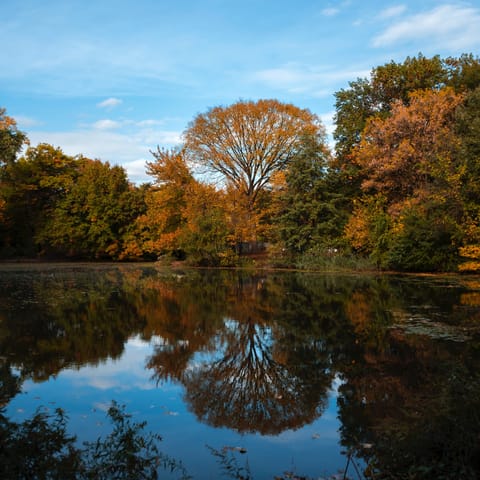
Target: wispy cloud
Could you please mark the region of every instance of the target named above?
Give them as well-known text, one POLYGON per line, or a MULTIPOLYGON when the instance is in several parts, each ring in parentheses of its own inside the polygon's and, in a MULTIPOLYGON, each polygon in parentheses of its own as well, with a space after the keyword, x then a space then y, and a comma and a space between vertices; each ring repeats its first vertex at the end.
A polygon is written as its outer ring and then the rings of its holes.
POLYGON ((393 6, 383 10, 379 13, 379 18, 385 19, 395 17, 400 15, 405 12, 407 8, 406 5, 396 5, 398 6, 393 6))
POLYGON ((34 118, 26 116, 19 115, 15 115, 15 120, 19 128, 22 129, 39 126, 43 123, 34 118))
POLYGON ((319 67, 291 63, 279 67, 261 70, 254 73, 252 77, 255 81, 265 83, 268 87, 293 93, 306 94, 317 98, 331 95, 339 83, 368 75, 369 71, 361 69, 356 70, 352 69, 337 69, 333 67, 319 67))
POLYGON ((463 49, 478 48, 480 44, 480 9, 464 6, 447 4, 438 7, 430 11, 412 15, 390 26, 382 33, 373 39, 373 47, 383 47, 401 43, 406 43, 411 41, 428 39, 430 45, 447 49, 463 49))
POLYGON ((338 8, 326 8, 321 11, 322 15, 323 15, 328 17, 337 15, 340 11, 338 8))
POLYGON ((163 125, 165 122, 162 120, 146 119, 148 120, 143 120, 136 123, 137 126, 142 127, 149 127, 163 125))
POLYGON ((101 102, 97 103, 97 107, 102 108, 111 109, 121 104, 123 100, 114 97, 110 97, 101 102))
POLYGON ((114 120, 106 119, 96 121, 93 125, 94 130, 95 129, 102 130, 109 130, 116 129, 120 128, 121 124, 120 122, 114 120))

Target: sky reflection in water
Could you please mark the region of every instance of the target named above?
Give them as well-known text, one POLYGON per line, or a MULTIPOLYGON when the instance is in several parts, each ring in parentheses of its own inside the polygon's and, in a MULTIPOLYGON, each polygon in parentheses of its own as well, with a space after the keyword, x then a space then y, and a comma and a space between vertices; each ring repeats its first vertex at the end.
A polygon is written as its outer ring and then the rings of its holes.
POLYGON ((104 413, 114 399, 139 421, 147 421, 147 430, 162 434, 161 450, 182 461, 194 479, 220 477, 219 462, 208 448, 243 447, 247 453, 236 457, 250 467, 254 479, 269 478, 291 471, 316 478, 333 474, 347 465, 344 451, 349 449, 374 472, 395 471, 401 475, 411 473, 455 478, 480 472, 478 443, 480 396, 479 359, 480 283, 476 278, 370 276, 218 271, 165 272, 150 266, 126 265, 3 266, 0 272, 0 343, 2 400, 11 421, 21 422, 30 417, 39 406, 64 409, 69 417, 68 428, 81 441, 94 440, 111 429, 104 413), (23 392, 16 392, 15 376, 23 392))
POLYGON ((36 383, 30 380, 23 384, 22 393, 12 400, 7 411, 11 420, 21 422, 30 416, 38 406, 59 407, 65 409, 69 417, 69 429, 77 434, 79 441, 94 440, 110 430, 105 414, 113 399, 127 406, 127 411, 148 422, 148 429, 160 432, 163 438, 162 451, 182 460, 189 472, 196 472, 193 478, 217 478, 220 468, 205 445, 220 449, 224 446, 239 446, 247 449, 250 468, 256 473, 255 478, 271 478, 272 472, 296 471, 314 474, 319 472, 319 455, 324 472, 333 472, 345 466, 345 458, 339 452, 339 439, 336 400, 336 386, 334 381, 328 405, 321 418, 299 430, 287 430, 277 435, 240 434, 231 430, 213 428, 199 422, 188 409, 183 400, 184 388, 168 380, 157 386, 150 371, 145 368, 146 359, 153 353, 153 345, 158 344, 158 339, 153 339, 149 342, 143 340, 137 335, 127 341, 121 358, 114 360, 109 359, 97 366, 86 366, 79 369, 66 369, 44 383, 36 383))

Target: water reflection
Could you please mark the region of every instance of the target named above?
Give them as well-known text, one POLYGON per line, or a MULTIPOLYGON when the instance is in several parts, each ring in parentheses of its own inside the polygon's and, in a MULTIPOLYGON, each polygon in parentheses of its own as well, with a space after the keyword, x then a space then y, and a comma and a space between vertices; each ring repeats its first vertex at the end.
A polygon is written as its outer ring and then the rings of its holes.
MULTIPOLYGON (((331 383, 331 376, 322 369, 317 376, 315 384, 301 375, 302 371, 292 364, 283 362, 281 357, 276 359, 271 345, 275 341, 274 332, 266 326, 258 326, 249 319, 242 323, 231 320, 227 324, 222 336, 222 344, 217 352, 220 358, 203 362, 188 370, 184 378, 184 384, 186 388, 186 400, 199 419, 215 427, 227 427, 242 432, 258 432, 262 434, 277 434, 287 429, 296 429, 311 422, 321 414, 326 402, 327 390, 331 383)), ((318 356, 322 352, 314 347, 309 349, 312 355, 318 356)), ((316 363, 314 357, 312 363, 316 363)))
POLYGON ((54 267, 7 269, 0 276, 0 377, 1 405, 6 405, 20 390, 24 380, 43 381, 65 369, 100 364, 103 360, 121 356, 126 340, 135 334, 156 345, 146 362, 146 366, 158 386, 171 381, 183 386, 185 403, 201 422, 214 427, 225 427, 237 432, 276 435, 308 425, 321 416, 326 408, 334 379, 341 379, 337 397, 341 442, 349 451, 365 460, 367 478, 431 478, 435 476, 458 478, 479 475, 480 393, 480 344, 479 340, 480 284, 475 279, 368 276, 330 276, 294 273, 249 274, 230 271, 204 271, 163 273, 152 267, 103 267, 68 268, 54 267))
MULTIPOLYGON (((332 379, 329 367, 330 360, 323 341, 297 331, 297 325, 278 321, 283 311, 280 299, 284 293, 277 282, 260 277, 228 276, 221 284, 229 288, 215 288, 215 314, 211 316, 211 303, 209 303, 207 324, 210 328, 206 331, 201 292, 193 296, 199 301, 190 303, 188 308, 181 307, 185 299, 183 289, 168 292, 169 307, 180 315, 181 322, 164 315, 165 325, 154 331, 165 340, 147 364, 154 370, 157 380, 174 378, 185 386, 187 403, 200 420, 216 427, 226 427, 242 432, 258 432, 264 434, 277 434, 287 429, 294 429, 311 422, 321 414, 332 379)), ((207 275, 193 285, 217 285, 207 275)))

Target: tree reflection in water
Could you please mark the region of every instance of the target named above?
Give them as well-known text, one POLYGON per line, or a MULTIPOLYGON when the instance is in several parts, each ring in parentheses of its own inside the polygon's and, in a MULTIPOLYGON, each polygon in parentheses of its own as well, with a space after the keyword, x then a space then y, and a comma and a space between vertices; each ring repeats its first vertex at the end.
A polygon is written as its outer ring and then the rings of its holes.
MULTIPOLYGON (((222 317, 212 322, 219 327, 202 337, 198 332, 198 324, 204 313, 201 309, 202 297, 199 297, 197 316, 170 320, 164 316, 162 322, 163 328, 156 332, 163 340, 163 344, 157 347, 155 355, 149 359, 148 366, 154 369, 157 381, 175 379, 184 385, 186 402, 199 420, 215 427, 227 427, 242 433, 253 432, 264 434, 278 434, 287 429, 296 429, 311 422, 320 416, 326 405, 333 376, 329 367, 329 359, 324 350, 325 343, 310 336, 301 338, 287 322, 282 325, 277 325, 283 291, 261 277, 243 277, 237 274, 223 293, 223 298, 217 298, 224 306, 224 310, 213 308, 222 317), (183 327, 180 337, 172 338, 169 325, 180 323, 183 327)), ((178 304, 182 303, 182 292, 178 292, 178 304)), ((183 308, 174 308, 177 313, 183 308)))
MULTIPOLYGON (((340 382, 337 399, 341 441, 346 450, 362 457, 367 464, 366 475, 372 478, 475 478, 479 476, 480 389, 479 282, 384 276, 348 276, 269 273, 264 275, 235 272, 197 271, 164 275, 155 269, 130 266, 99 269, 40 269, 34 272, 8 274, 0 276, 0 406, 6 406, 28 378, 39 383, 67 368, 73 369, 121 356, 126 340, 134 334, 157 345, 147 364, 156 382, 173 381, 185 386, 185 401, 201 422, 217 427, 227 427, 241 433, 276 434, 311 423, 323 413, 334 379, 340 382)), ((9 421, 3 416, 2 421, 8 435, 9 421)))
POLYGON ((32 418, 19 423, 9 421, 0 409, 0 478, 7 480, 48 479, 76 480, 146 479, 157 480, 159 471, 174 473, 176 478, 184 480, 191 479, 182 463, 159 450, 160 435, 143 431, 147 423, 131 421, 132 415, 125 412, 125 407, 112 402, 107 414, 113 426, 111 433, 92 442, 83 442, 83 447, 79 446, 75 435, 70 435, 67 430, 67 418, 65 412, 59 408, 52 414, 48 408, 38 409, 32 418))
POLYGON ((478 318, 479 310, 463 302, 464 298, 472 299, 471 295, 465 296, 460 286, 449 285, 448 289, 438 288, 434 280, 430 286, 405 281, 398 284, 403 293, 391 302, 390 312, 401 321, 374 320, 376 311, 371 297, 356 297, 357 310, 350 309, 358 343, 362 345, 362 355, 359 361, 343 368, 345 381, 340 388, 338 401, 341 426, 342 443, 367 461, 366 477, 370 479, 429 479, 434 478, 457 479, 479 478, 480 472, 480 354, 479 324, 471 321, 478 318), (420 330, 416 321, 420 315, 426 325, 420 330))
POLYGON ((272 331, 269 327, 259 326, 248 319, 242 323, 232 320, 226 321, 225 331, 221 337, 222 343, 220 350, 219 359, 204 362, 188 370, 184 378, 184 383, 186 390, 186 400, 199 419, 215 427, 228 427, 242 433, 253 432, 272 435, 278 434, 287 429, 295 429, 311 422, 321 414, 327 401, 327 391, 307 382, 288 365, 275 361, 272 356, 272 331))

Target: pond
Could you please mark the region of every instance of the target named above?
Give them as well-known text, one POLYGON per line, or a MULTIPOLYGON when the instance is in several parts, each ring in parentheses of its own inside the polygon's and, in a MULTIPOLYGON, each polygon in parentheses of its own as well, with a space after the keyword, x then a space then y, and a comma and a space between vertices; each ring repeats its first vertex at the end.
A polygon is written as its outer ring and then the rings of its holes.
MULTIPOLYGON (((106 412, 114 405, 143 428, 138 435, 160 434, 158 449, 178 467, 171 473, 158 466, 161 478, 188 476, 195 479, 232 478, 256 479, 297 478, 478 478, 480 469, 480 277, 331 274, 288 272, 252 272, 228 270, 163 270, 152 264, 5 264, 0 266, 0 350, 1 464, 15 463, 16 472, 37 468, 28 457, 36 453, 25 446, 25 440, 14 442, 21 429, 32 439, 31 420, 35 414, 42 411, 53 425, 59 409, 68 435, 75 435, 75 445, 90 444, 112 433, 112 423, 106 412)), ((35 441, 38 446, 49 434, 37 428, 35 441)), ((41 455, 47 462, 48 448, 41 455)))

